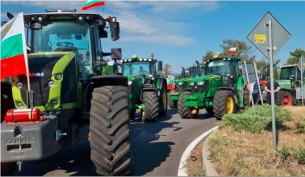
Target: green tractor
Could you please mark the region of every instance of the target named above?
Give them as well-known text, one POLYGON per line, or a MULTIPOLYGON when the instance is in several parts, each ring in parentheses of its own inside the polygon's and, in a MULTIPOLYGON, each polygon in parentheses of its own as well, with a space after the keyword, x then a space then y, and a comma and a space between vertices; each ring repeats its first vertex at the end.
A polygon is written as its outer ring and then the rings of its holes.
POLYGON ((139 58, 136 54, 131 58, 122 59, 122 67, 123 75, 128 77, 128 89, 130 105, 130 117, 133 119, 137 109, 141 109, 141 115, 140 117, 143 122, 156 122, 157 118, 162 116, 166 116, 167 112, 167 83, 166 79, 159 76, 157 72, 162 71, 162 61, 159 61, 153 58, 155 54, 151 53, 151 58, 139 58), (156 63, 158 63, 158 71, 156 69, 156 63))
MULTIPOLYGON (((46 10, 46 13, 30 14, 23 14, 27 37, 29 75, 19 75, 11 77, 11 83, 4 83, 6 95, 0 95, 8 100, 1 102, 2 111, 6 109, 1 121, 1 161, 2 171, 7 175, 12 174, 12 165, 21 168, 22 162, 40 160, 55 154, 65 145, 75 145, 80 140, 89 140, 91 151, 92 170, 98 175, 112 176, 117 175, 123 176, 129 174, 131 169, 131 153, 128 90, 128 81, 127 77, 119 75, 117 71, 119 66, 117 62, 103 60, 103 57, 111 54, 102 52, 101 39, 108 37, 106 28, 110 26, 111 38, 114 42, 119 39, 120 28, 115 16, 104 18, 98 14, 78 13, 74 10, 46 10), (4 105, 13 102, 13 109, 4 105), (11 87, 11 92, 7 88, 11 87)), ((11 19, 15 17, 11 14, 7 16, 11 19)))
POLYGON ((207 112, 214 115, 217 119, 221 119, 224 114, 230 114, 234 113, 238 109, 243 109, 248 106, 250 102, 249 91, 248 91, 242 75, 241 64, 241 59, 237 57, 231 56, 225 56, 223 57, 215 56, 212 58, 203 60, 206 65, 206 75, 202 76, 203 77, 194 78, 189 81, 190 83, 191 90, 185 90, 180 96, 181 101, 178 105, 178 110, 181 118, 185 119, 196 118, 199 112, 199 109, 205 108, 207 112))
POLYGON ((182 69, 182 79, 179 79, 175 81, 175 88, 171 89, 169 95, 169 107, 172 108, 177 108, 179 98, 181 94, 185 90, 189 90, 190 88, 189 82, 188 81, 193 78, 198 77, 203 75, 205 66, 200 64, 197 60, 196 63, 196 65, 191 66, 187 69, 186 70, 183 66, 182 69), (186 77, 186 75, 185 71, 188 71, 188 77, 186 77))
MULTIPOLYGON (((280 70, 280 76, 278 80, 276 81, 280 84, 281 89, 278 94, 277 98, 276 103, 279 106, 285 106, 300 105, 301 103, 302 96, 301 91, 301 76, 303 73, 303 83, 305 83, 305 71, 302 73, 300 69, 297 64, 292 64, 294 65, 285 65, 281 66, 280 70)), ((303 65, 304 65, 305 68, 305 62, 303 65)))

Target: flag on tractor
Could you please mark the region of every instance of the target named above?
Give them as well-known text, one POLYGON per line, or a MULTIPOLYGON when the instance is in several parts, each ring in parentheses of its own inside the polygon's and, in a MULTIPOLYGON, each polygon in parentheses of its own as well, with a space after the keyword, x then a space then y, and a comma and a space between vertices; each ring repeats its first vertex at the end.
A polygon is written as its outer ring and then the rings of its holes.
POLYGON ((228 51, 229 54, 235 55, 236 54, 236 50, 238 49, 234 48, 230 48, 228 51))
POLYGON ((28 61, 26 47, 27 47, 25 39, 24 18, 23 13, 19 13, 19 14, 9 21, 3 26, 1 28, 1 80, 8 77, 23 74, 27 74, 29 73, 28 68, 28 61))
POLYGON ((167 82, 167 89, 173 89, 174 87, 174 75, 168 75, 167 82))
POLYGON ((82 9, 82 11, 83 11, 93 8, 93 7, 102 6, 106 3, 105 2, 104 0, 88 0, 84 5, 82 9))

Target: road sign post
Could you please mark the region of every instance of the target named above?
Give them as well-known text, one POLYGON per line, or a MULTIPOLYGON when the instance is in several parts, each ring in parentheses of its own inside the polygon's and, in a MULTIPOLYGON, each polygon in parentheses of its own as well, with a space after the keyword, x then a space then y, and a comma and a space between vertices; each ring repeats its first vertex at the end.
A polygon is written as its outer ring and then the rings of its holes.
POLYGON ((265 15, 253 29, 247 37, 249 41, 253 43, 258 50, 270 60, 270 71, 271 101, 272 123, 273 143, 273 147, 275 151, 277 148, 276 121, 275 116, 274 83, 273 67, 272 62, 273 64, 273 59, 280 50, 289 39, 291 36, 289 32, 272 16, 270 12, 267 12, 265 15))

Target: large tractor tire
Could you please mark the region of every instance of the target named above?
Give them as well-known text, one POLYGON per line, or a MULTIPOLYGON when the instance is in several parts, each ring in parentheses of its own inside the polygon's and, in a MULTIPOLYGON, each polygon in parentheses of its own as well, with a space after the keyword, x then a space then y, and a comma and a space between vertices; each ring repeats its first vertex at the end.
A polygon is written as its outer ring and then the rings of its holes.
POLYGON ((243 95, 243 99, 244 109, 248 108, 250 105, 251 98, 250 95, 250 91, 247 89, 245 89, 243 95))
POLYGON ((170 108, 177 108, 177 101, 172 100, 168 99, 168 104, 170 108))
POLYGON ((159 99, 156 93, 154 92, 147 91, 143 93, 143 101, 145 105, 145 109, 142 109, 141 112, 141 118, 143 122, 155 122, 157 120, 159 112, 159 99))
POLYGON ((160 101, 161 112, 160 110, 158 116, 161 117, 166 116, 167 112, 168 103, 167 90, 167 86, 164 82, 162 90, 160 92, 160 100, 159 103, 160 101))
POLYGON ((196 114, 192 114, 192 111, 190 107, 186 107, 185 104, 185 97, 191 95, 191 92, 189 91, 185 91, 181 94, 180 95, 178 101, 178 112, 180 115, 182 119, 189 119, 194 118, 198 115, 196 114))
POLYGON ((97 175, 114 176, 123 176, 129 174, 131 169, 130 131, 129 110, 128 91, 127 87, 121 86, 103 86, 105 87, 94 88, 92 95, 90 117, 90 129, 89 136, 91 151, 91 158, 93 165, 93 169, 97 175))
POLYGON ((236 106, 234 99, 234 94, 229 90, 220 90, 218 91, 217 91, 214 97, 213 102, 213 106, 214 116, 218 119, 220 120, 226 114, 230 114, 234 113, 236 106))
POLYGON ((277 94, 277 98, 276 102, 277 101, 276 105, 281 106, 292 106, 293 104, 294 98, 292 94, 288 91, 279 91, 278 96, 277 94))

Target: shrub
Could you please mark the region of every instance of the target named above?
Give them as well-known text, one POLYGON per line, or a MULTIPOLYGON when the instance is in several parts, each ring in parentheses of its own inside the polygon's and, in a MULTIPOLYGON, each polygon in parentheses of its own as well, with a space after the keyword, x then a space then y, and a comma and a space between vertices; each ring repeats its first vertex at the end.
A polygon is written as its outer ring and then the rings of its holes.
MULTIPOLYGON (((252 107, 247 108, 244 112, 237 114, 225 114, 222 120, 219 124, 219 128, 222 128, 226 126, 231 126, 235 131, 239 131, 244 130, 253 133, 262 133, 266 130, 271 130, 272 126, 272 122, 271 105, 257 105, 254 111, 252 107)), ((292 120, 291 112, 290 112, 282 107, 277 107, 275 108, 276 120, 276 128, 278 129, 282 129, 286 127, 281 123, 285 120, 287 121, 292 120)))
POLYGON ((297 124, 297 129, 296 127, 295 133, 305 133, 305 121, 299 121, 297 124))
POLYGON ((299 144, 299 148, 293 153, 293 157, 297 160, 299 164, 305 164, 305 148, 300 145, 299 144))

